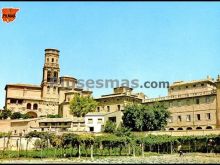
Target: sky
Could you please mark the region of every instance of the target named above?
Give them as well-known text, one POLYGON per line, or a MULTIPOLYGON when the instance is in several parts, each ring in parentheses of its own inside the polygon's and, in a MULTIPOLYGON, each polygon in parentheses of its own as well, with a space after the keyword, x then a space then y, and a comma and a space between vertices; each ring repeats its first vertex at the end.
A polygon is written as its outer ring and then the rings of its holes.
MULTIPOLYGON (((209 75, 215 79, 220 72, 220 2, 0 2, 0 8, 9 7, 15 7, 20 9, 16 16, 16 20, 10 23, 0 22, 0 108, 4 106, 5 92, 5 85, 11 83, 27 83, 40 85, 42 78, 42 71, 44 60, 44 50, 47 48, 55 48, 60 50, 60 71, 61 75, 69 75, 79 79, 130 79, 139 79, 140 82, 149 81, 169 81, 170 83, 181 80, 186 81, 204 79, 209 75)), ((154 88, 147 89, 136 88, 133 92, 144 92, 149 98, 167 95, 167 89, 154 88)), ((112 93, 112 88, 104 88, 100 89, 94 88, 93 93, 94 97, 112 93)))

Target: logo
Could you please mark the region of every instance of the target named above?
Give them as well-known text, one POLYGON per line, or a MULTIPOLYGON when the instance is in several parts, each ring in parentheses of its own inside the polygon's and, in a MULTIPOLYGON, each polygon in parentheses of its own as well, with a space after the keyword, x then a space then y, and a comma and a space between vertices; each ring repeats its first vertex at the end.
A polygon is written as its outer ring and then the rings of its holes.
POLYGON ((3 22, 9 23, 10 22, 14 21, 16 17, 16 13, 20 10, 17 8, 3 8, 2 11, 2 18, 3 22))

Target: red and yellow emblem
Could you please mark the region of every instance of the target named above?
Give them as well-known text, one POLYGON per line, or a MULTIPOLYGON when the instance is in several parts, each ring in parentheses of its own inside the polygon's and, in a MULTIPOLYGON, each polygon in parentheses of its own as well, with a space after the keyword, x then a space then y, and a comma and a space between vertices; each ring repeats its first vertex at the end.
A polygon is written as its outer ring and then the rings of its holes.
POLYGON ((14 21, 16 17, 16 13, 20 10, 17 8, 3 8, 2 11, 2 18, 3 22, 7 22, 8 23, 14 21))

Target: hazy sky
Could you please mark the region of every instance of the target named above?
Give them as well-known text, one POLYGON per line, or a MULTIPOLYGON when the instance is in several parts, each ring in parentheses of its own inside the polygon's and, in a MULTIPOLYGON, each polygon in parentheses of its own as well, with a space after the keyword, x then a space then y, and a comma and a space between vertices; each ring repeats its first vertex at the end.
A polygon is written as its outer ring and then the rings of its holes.
MULTIPOLYGON (((42 79, 42 71, 44 59, 44 48, 56 48, 60 50, 60 59, 61 75, 70 75, 79 79, 87 79, 91 78, 95 79, 139 79, 141 82, 146 81, 166 81, 189 80, 202 79, 209 75, 215 79, 220 72, 220 2, 110 2, 0 2, 0 8, 7 7, 15 7, 20 8, 15 21, 11 23, 6 23, 0 22, 0 35, 1 39, 0 50, 0 109, 4 104, 5 93, 4 88, 7 83, 23 83, 40 84, 42 79)), ((134 89, 138 92, 143 91, 148 97, 154 97, 167 95, 167 89, 134 89)), ((105 94, 112 93, 112 89, 93 89, 95 97, 105 94)))

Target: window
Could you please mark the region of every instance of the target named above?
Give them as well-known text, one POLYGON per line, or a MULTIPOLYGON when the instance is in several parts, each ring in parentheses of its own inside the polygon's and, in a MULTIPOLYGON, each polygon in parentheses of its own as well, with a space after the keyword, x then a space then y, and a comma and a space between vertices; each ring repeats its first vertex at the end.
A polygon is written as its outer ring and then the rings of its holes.
POLYGON ((98 121, 99 124, 102 123, 102 118, 99 118, 98 121))
POLYGON ((191 121, 191 115, 187 115, 186 117, 186 121, 191 121))
POLYGON ((51 71, 48 71, 47 74, 47 82, 50 82, 51 80, 51 71))
POLYGON ((210 102, 210 97, 206 97, 205 102, 208 103, 210 102))
POLYGON ((11 98, 10 103, 15 104, 16 104, 16 100, 14 99, 12 99, 11 98))
POLYGON ((97 107, 97 111, 100 112, 100 107, 97 107))
POLYGON ((18 104, 22 104, 23 102, 23 100, 18 100, 18 104))
POLYGON ((58 73, 56 72, 54 72, 53 82, 57 82, 58 73))
POLYGON ((27 109, 31 109, 31 104, 29 102, 27 105, 27 109))
POLYGON ((52 58, 52 62, 54 62, 54 58, 52 58))
POLYGON ((193 85, 193 87, 196 87, 196 85, 193 85))
POLYGON ((188 86, 185 87, 188 88, 188 86))
POLYGON ((196 104, 199 104, 200 102, 199 98, 196 99, 196 104))
POLYGON ((34 104, 33 107, 34 110, 37 110, 38 108, 38 104, 34 104))
POLYGON ((181 121, 181 116, 178 116, 178 121, 182 122, 181 121))
POLYGON ((195 115, 197 116, 197 120, 201 120, 200 114, 195 115))
POLYGON ((206 113, 206 116, 207 120, 211 120, 211 114, 210 113, 206 113))
POLYGON ((110 106, 107 106, 107 111, 110 112, 110 106))
POLYGON ((49 62, 49 58, 47 58, 47 62, 49 62))
POLYGON ((88 123, 91 124, 93 123, 93 119, 88 119, 88 123))
POLYGON ((190 100, 188 98, 186 101, 186 105, 190 105, 190 100))
POLYGON ((120 110, 120 105, 117 105, 118 109, 119 112, 120 110))
POLYGON ((201 84, 201 86, 204 86, 204 84, 201 84))

